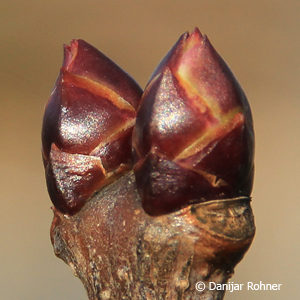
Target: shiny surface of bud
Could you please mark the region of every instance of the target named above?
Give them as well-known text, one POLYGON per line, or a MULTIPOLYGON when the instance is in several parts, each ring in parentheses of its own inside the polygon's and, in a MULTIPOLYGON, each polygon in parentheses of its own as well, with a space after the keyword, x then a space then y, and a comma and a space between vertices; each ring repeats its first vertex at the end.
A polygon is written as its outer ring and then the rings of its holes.
POLYGON ((70 45, 64 48, 64 62, 52 93, 45 110, 42 133, 43 154, 48 190, 52 201, 57 209, 64 213, 72 214, 78 211, 95 192, 121 174, 132 168, 131 151, 131 136, 136 114, 136 110, 142 92, 139 86, 122 70, 108 58, 98 50, 82 40, 73 40, 70 45))
POLYGON ((133 145, 136 162, 134 167, 138 189, 143 201, 143 207, 149 214, 156 215, 171 212, 192 203, 205 201, 243 196, 249 197, 252 188, 253 174, 254 137, 250 107, 241 88, 228 67, 212 46, 206 36, 202 36, 197 27, 191 34, 187 33, 183 34, 155 71, 145 89, 137 115, 136 124, 133 135, 133 145))

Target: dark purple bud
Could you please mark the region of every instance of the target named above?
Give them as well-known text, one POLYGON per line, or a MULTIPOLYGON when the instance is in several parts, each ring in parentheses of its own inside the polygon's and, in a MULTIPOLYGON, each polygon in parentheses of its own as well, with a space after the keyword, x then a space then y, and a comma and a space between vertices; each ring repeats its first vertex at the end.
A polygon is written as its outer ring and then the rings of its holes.
POLYGON ((50 98, 45 110, 42 133, 43 154, 48 190, 52 201, 56 208, 65 213, 72 214, 78 211, 94 193, 118 176, 132 168, 131 149, 131 137, 136 115, 136 110, 142 92, 139 86, 122 70, 108 58, 98 50, 82 40, 73 40, 70 46, 65 46, 64 62, 50 98))
POLYGON ((133 134, 133 145, 136 158, 135 171, 138 190, 142 198, 144 209, 150 214, 155 215, 168 213, 190 204, 211 200, 237 197, 250 195, 252 187, 253 173, 254 135, 250 108, 244 93, 228 67, 212 46, 206 36, 202 36, 197 27, 192 34, 187 33, 183 34, 155 71, 145 89, 137 115, 136 123, 133 134))

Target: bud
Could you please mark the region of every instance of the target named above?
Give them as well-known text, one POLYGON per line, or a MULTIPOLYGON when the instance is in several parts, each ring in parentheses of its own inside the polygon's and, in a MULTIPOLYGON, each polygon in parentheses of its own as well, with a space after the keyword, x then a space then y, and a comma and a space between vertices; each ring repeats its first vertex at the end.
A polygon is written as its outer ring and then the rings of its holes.
POLYGON ((183 34, 155 71, 145 89, 137 115, 136 123, 133 134, 133 144, 136 160, 134 167, 138 189, 143 201, 143 207, 149 214, 156 215, 170 212, 193 203, 244 196, 249 197, 252 188, 253 174, 253 158, 254 138, 251 113, 246 97, 241 88, 228 67, 212 46, 206 36, 202 36, 197 27, 191 34, 187 33, 183 34))
POLYGON ((121 69, 103 54, 83 40, 73 40, 70 46, 64 46, 64 62, 52 93, 45 110, 42 133, 43 154, 48 190, 52 201, 56 208, 65 213, 72 214, 78 211, 95 192, 115 178, 132 168, 131 151, 131 137, 136 115, 136 109, 142 92, 139 86, 121 69))

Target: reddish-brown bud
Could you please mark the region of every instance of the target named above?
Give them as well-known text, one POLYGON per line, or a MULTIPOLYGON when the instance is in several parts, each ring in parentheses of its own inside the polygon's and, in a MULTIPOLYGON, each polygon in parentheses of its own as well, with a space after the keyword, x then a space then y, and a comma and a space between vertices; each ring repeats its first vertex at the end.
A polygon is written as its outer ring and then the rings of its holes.
POLYGON ((79 210, 89 198, 99 189, 110 182, 115 177, 132 168, 131 153, 131 136, 136 114, 136 110, 142 92, 139 86, 128 75, 109 59, 95 48, 82 40, 73 40, 70 46, 65 46, 64 60, 62 68, 46 108, 43 123, 42 135, 43 153, 48 190, 52 201, 56 208, 65 213, 72 214, 79 210))
POLYGON ((253 172, 253 158, 254 138, 251 113, 247 100, 241 88, 228 67, 212 46, 206 36, 202 36, 197 27, 192 34, 184 33, 155 71, 145 89, 137 115, 133 136, 133 143, 136 159, 135 170, 137 185, 142 198, 144 209, 150 214, 156 215, 170 212, 192 203, 216 199, 249 196, 252 188, 253 172))

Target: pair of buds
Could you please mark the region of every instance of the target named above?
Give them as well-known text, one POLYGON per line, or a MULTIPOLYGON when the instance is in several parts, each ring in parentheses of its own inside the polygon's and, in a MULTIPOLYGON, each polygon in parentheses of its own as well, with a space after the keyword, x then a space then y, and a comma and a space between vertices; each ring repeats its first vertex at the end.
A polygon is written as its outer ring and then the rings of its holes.
POLYGON ((144 210, 151 215, 158 215, 172 212, 190 204, 219 199, 250 196, 253 179, 253 160, 254 138, 251 111, 244 93, 228 67, 212 46, 207 38, 196 28, 191 34, 187 33, 183 34, 156 69, 143 92, 134 80, 102 53, 82 40, 73 40, 70 46, 65 46, 64 62, 45 111, 42 133, 43 155, 48 191, 55 207, 63 213, 71 215, 79 211, 95 193, 131 169, 135 172, 137 189, 141 197, 144 210))

